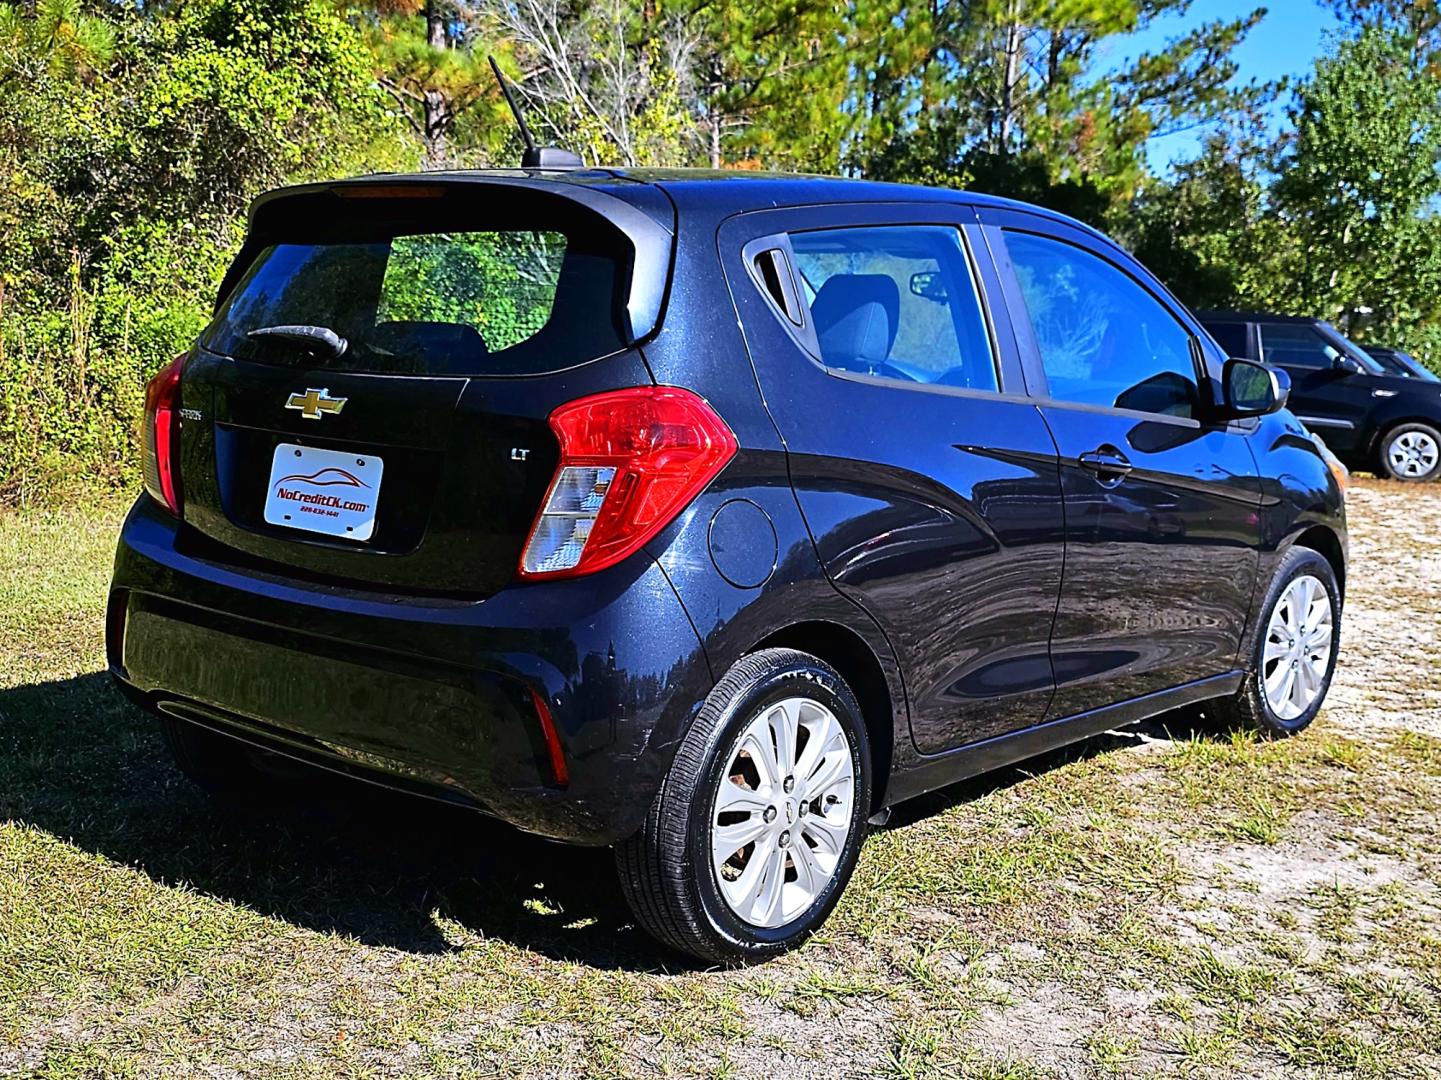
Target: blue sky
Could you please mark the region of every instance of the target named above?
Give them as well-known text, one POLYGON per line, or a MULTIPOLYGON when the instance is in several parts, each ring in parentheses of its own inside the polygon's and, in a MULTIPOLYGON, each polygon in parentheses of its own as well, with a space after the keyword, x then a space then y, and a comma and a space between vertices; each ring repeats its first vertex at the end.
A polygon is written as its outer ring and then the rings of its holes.
MULTIPOLYGON (((1267 7, 1267 14, 1234 54, 1239 66, 1238 81, 1275 79, 1285 75, 1302 76, 1310 71, 1315 57, 1323 50, 1325 34, 1337 26, 1333 16, 1315 0, 1250 0, 1196 0, 1185 15, 1157 19, 1146 31, 1134 35, 1113 47, 1112 61, 1119 64, 1123 58, 1159 50, 1168 40, 1203 22, 1241 17, 1259 6, 1267 7)), ((1173 161, 1194 157, 1205 131, 1195 130, 1152 139, 1147 149, 1153 168, 1162 169, 1173 161)), ((1284 100, 1273 108, 1273 123, 1279 125, 1284 119, 1284 100)))

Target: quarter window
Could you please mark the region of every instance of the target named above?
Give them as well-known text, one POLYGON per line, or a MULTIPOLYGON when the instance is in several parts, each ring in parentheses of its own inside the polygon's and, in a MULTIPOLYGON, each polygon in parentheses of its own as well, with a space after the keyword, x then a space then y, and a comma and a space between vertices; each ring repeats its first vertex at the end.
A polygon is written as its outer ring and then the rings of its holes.
POLYGON ((835 229, 791 234, 792 249, 823 362, 831 368, 909 382, 994 391, 998 389, 996 368, 976 286, 959 230, 946 226, 886 226, 835 229))
POLYGON ((1112 264, 1072 244, 1031 234, 1011 232, 1006 241, 1031 321, 1053 399, 1184 417, 1194 416, 1199 398, 1190 332, 1135 280, 1112 264))
POLYGON ((1248 325, 1244 323, 1214 323, 1206 325, 1208 330, 1227 357, 1245 358, 1249 355, 1247 336, 1248 325))

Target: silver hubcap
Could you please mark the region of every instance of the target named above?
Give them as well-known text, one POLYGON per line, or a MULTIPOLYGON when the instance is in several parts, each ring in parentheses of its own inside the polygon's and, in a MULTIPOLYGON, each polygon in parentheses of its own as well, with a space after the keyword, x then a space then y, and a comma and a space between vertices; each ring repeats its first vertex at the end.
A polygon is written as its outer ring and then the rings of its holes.
POLYGON ((1387 450, 1388 462, 1395 474, 1412 478, 1424 476, 1434 470, 1441 456, 1441 449, 1433 437, 1423 431, 1406 431, 1395 437, 1389 444, 1387 450))
POLYGON ((1272 712, 1282 720, 1293 720, 1306 712, 1323 692, 1333 644, 1333 617, 1330 599, 1324 584, 1314 576, 1304 575, 1293 580, 1282 593, 1271 613, 1264 648, 1260 675, 1263 691, 1272 712))
POLYGON ((721 894, 733 913, 745 923, 761 927, 779 927, 804 913, 834 875, 850 833, 855 788, 851 746, 845 731, 829 709, 810 698, 794 697, 773 704, 752 720, 736 744, 713 799, 711 815, 711 854, 721 894))

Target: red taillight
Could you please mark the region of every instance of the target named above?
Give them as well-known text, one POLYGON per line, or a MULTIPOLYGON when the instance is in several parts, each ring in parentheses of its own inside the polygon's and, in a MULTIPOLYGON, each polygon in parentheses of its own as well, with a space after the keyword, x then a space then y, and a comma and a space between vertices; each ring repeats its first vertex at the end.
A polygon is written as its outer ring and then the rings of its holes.
POLYGON ((172 514, 181 516, 181 504, 177 458, 179 449, 180 402, 180 376, 185 357, 183 353, 165 366, 146 386, 144 423, 142 435, 144 484, 146 491, 172 514))
POLYGON ((565 404, 553 412, 548 420, 560 442, 561 460, 523 552, 519 572, 523 578, 554 578, 586 574, 608 567, 629 556, 664 528, 716 476, 735 453, 738 445, 732 432, 704 400, 692 392, 674 387, 638 387, 598 394, 565 404))

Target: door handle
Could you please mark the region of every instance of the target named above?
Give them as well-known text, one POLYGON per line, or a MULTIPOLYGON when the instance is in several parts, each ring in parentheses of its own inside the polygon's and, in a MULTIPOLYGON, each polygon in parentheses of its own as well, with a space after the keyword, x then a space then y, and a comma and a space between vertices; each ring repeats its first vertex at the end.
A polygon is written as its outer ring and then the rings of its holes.
POLYGON ((1102 484, 1117 484, 1132 471, 1133 466, 1121 452, 1111 447, 1105 446, 1093 451, 1080 454, 1078 460, 1080 466, 1096 475, 1102 484))

